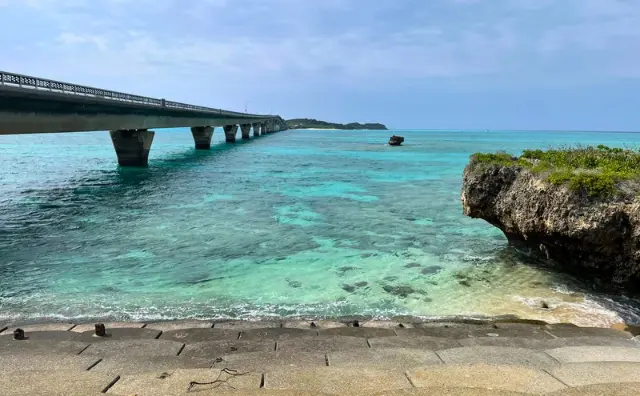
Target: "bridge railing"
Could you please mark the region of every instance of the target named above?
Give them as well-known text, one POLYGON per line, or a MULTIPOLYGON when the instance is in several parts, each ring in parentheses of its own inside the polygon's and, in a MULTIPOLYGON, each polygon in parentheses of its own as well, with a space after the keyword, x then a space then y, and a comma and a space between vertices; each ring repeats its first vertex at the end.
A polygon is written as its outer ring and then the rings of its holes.
POLYGON ((187 110, 200 112, 242 116, 245 117, 271 117, 265 116, 228 111, 217 109, 154 98, 101 89, 97 88, 73 84, 52 80, 0 71, 0 85, 8 85, 26 89, 45 90, 73 95, 79 95, 99 98, 117 101, 121 101, 165 108, 187 110))

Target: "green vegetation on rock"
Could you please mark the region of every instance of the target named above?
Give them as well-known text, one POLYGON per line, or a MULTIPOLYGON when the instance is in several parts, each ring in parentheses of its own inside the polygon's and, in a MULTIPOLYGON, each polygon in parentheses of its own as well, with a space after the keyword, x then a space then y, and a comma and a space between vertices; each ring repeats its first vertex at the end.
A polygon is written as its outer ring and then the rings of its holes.
POLYGON ((612 148, 602 145, 595 147, 590 146, 582 147, 544 150, 525 150, 519 158, 503 152, 493 154, 483 153, 477 153, 472 156, 476 163, 493 164, 504 166, 517 166, 529 169, 533 173, 542 175, 551 183, 557 185, 568 185, 573 191, 584 191, 590 196, 605 196, 614 195, 622 192, 620 187, 623 182, 640 181, 640 152, 630 149, 612 148))
POLYGON ((385 125, 378 123, 366 123, 362 124, 358 123, 351 123, 345 124, 333 123, 311 119, 303 118, 305 119, 294 119, 286 120, 286 123, 289 129, 329 129, 352 130, 388 130, 385 125))

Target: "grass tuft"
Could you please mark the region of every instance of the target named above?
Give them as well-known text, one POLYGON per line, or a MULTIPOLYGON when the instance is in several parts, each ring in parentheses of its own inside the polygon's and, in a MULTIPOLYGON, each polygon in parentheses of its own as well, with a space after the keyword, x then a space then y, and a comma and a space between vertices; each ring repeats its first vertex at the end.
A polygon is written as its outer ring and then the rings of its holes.
POLYGON ((557 185, 566 185, 574 191, 584 191, 590 196, 609 196, 621 193, 620 184, 626 181, 640 181, 640 152, 632 149, 612 148, 602 145, 596 147, 592 146, 544 150, 525 150, 519 158, 503 152, 494 154, 478 153, 473 155, 473 159, 478 163, 525 167, 535 173, 543 175, 551 183, 557 185))

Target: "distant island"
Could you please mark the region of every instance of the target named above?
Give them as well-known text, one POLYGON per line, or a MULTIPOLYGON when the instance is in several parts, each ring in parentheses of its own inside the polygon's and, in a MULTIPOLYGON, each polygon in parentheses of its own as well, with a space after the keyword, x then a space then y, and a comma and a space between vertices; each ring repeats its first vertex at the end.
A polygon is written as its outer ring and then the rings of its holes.
POLYGON ((378 123, 353 123, 343 124, 321 121, 314 119, 302 118, 300 119, 294 119, 286 120, 286 123, 289 129, 328 129, 351 130, 385 130, 389 129, 385 125, 378 123))

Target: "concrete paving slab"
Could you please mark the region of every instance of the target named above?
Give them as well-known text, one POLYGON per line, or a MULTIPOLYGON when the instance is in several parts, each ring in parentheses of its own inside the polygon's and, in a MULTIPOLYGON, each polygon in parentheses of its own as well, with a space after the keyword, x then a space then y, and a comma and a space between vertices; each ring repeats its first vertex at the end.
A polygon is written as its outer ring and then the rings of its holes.
POLYGON ((46 324, 18 325, 9 326, 3 333, 12 334, 15 329, 18 328, 24 329, 25 333, 38 332, 45 332, 68 331, 75 327, 75 324, 67 323, 44 323, 46 324))
POLYGON ((493 329, 480 328, 476 330, 471 331, 471 335, 474 337, 510 337, 519 338, 542 339, 551 339, 555 338, 547 332, 545 326, 522 323, 496 323, 493 329))
POLYGON ((417 387, 469 387, 484 388, 525 393, 542 394, 566 388, 566 386, 550 375, 540 370, 516 366, 479 364, 465 365, 447 365, 435 365, 409 370, 407 374, 411 380, 413 385, 417 387))
POLYGON ((150 339, 152 340, 114 340, 91 344, 87 349, 83 351, 81 355, 88 355, 104 357, 134 357, 138 358, 145 357, 166 357, 177 356, 184 344, 172 341, 150 339))
POLYGON ((522 348, 500 347, 485 347, 479 346, 477 347, 463 347, 437 351, 437 353, 446 364, 475 364, 480 363, 498 365, 516 365, 540 369, 549 369, 558 365, 559 363, 543 352, 522 348))
POLYGON ((255 329, 272 328, 277 328, 282 327, 282 323, 277 321, 226 321, 222 322, 214 322, 214 328, 219 329, 238 330, 238 331, 255 329))
POLYGON ((155 356, 139 357, 135 356, 127 358, 119 357, 106 357, 91 369, 92 372, 106 373, 120 375, 134 375, 150 373, 159 375, 163 373, 172 373, 178 369, 210 369, 214 361, 210 359, 178 357, 174 356, 154 357, 155 356))
POLYGON ((265 352, 275 351, 276 342, 272 340, 223 340, 221 341, 203 342, 187 344, 180 356, 209 358, 214 359, 236 353, 265 352))
POLYGON ((345 323, 334 321, 289 321, 284 323, 283 323, 282 327, 285 328, 313 329, 324 329, 340 327, 347 327, 347 324, 345 323), (311 323, 315 324, 315 326, 312 326, 311 323))
POLYGON ((557 325, 547 325, 547 331, 554 336, 559 338, 570 337, 583 337, 587 336, 592 337, 614 337, 631 339, 632 335, 630 333, 613 329, 590 327, 574 327, 562 325, 557 325))
POLYGON ((471 334, 478 334, 479 337, 482 332, 490 333, 496 329, 489 325, 475 325, 451 324, 417 323, 415 328, 401 329, 395 329, 396 334, 400 337, 409 337, 424 336, 454 339, 464 339, 474 336, 471 334))
POLYGON ((360 337, 364 338, 385 337, 394 337, 397 335, 393 329, 383 328, 350 327, 342 328, 322 329, 318 331, 318 335, 335 336, 341 336, 360 337))
POLYGON ((98 343, 116 340, 130 340, 153 339, 158 338, 161 334, 160 330, 137 328, 107 328, 106 330, 107 336, 101 337, 96 336, 94 330, 89 331, 78 334, 74 341, 77 341, 91 343, 98 343))
POLYGON ((254 340, 267 339, 282 340, 301 337, 312 337, 318 335, 318 331, 309 329, 275 328, 266 328, 264 329, 243 330, 240 334, 240 340, 254 340))
POLYGON ((403 372, 411 368, 443 363, 435 352, 427 350, 423 350, 403 348, 380 348, 376 349, 365 349, 336 352, 332 352, 327 355, 328 362, 330 367, 336 367, 354 369, 362 368, 383 369, 403 372))
MULTIPOLYGON (((36 341, 49 343, 53 343, 74 340, 78 334, 72 332, 66 331, 46 331, 26 332, 25 330, 25 336, 26 340, 20 340, 23 341, 27 340, 36 342, 36 341)), ((17 340, 13 340, 13 330, 10 332, 4 332, 7 334, 0 335, 0 344, 4 344, 15 341, 17 340)))
POLYGON ((414 327, 411 322, 391 321, 381 321, 374 320, 370 321, 366 321, 361 323, 361 327, 382 328, 392 329, 401 328, 412 328, 414 327))
POLYGON ((214 323, 211 321, 186 320, 182 321, 175 321, 161 322, 149 323, 144 327, 151 329, 160 330, 164 332, 170 331, 190 329, 203 328, 212 328, 214 323))
POLYGON ((595 363, 570 363, 559 366, 549 372, 564 383, 572 387, 582 386, 596 384, 617 383, 636 382, 640 381, 640 363, 630 362, 597 362, 595 363))
POLYGON ((432 350, 437 350, 453 348, 462 346, 458 340, 438 337, 420 336, 416 336, 414 337, 392 337, 372 338, 368 339, 370 345, 372 349, 381 348, 408 348, 432 350))
POLYGON ((339 336, 330 336, 320 335, 315 337, 294 338, 277 342, 277 350, 283 352, 291 352, 326 353, 338 351, 357 349, 369 349, 366 339, 361 337, 339 336))
POLYGON ((127 396, 131 395, 142 396, 162 396, 185 395, 191 382, 212 382, 218 380, 215 384, 205 385, 194 385, 191 392, 198 395, 210 393, 209 394, 237 389, 259 389, 261 381, 261 375, 254 374, 232 375, 214 369, 191 369, 189 370, 177 370, 167 375, 144 374, 140 375, 131 375, 124 376, 109 390, 108 394, 127 396))
MULTIPOLYGON (((142 328, 146 325, 144 323, 130 322, 102 322, 109 333, 109 329, 120 328, 142 328)), ((95 332, 95 323, 87 323, 83 324, 79 324, 70 330, 78 333, 89 332, 87 331, 95 332)))
POLYGON ((379 393, 374 396, 524 396, 527 394, 516 392, 502 391, 489 389, 477 388, 414 388, 410 389, 406 389, 379 393))
POLYGON ((575 347, 566 347, 547 350, 545 352, 562 363, 597 362, 640 362, 640 348, 634 347, 630 348, 626 347, 600 346, 579 346, 575 347))
POLYGON ((87 343, 75 342, 71 341, 55 342, 51 342, 39 340, 30 340, 16 341, 12 339, 0 340, 5 342, 0 342, 0 354, 23 353, 38 353, 45 354, 64 353, 77 355, 90 345, 87 343))
POLYGON ((615 337, 575 337, 548 339, 538 339, 507 337, 479 337, 477 338, 470 338, 458 340, 463 346, 497 346, 523 348, 541 350, 558 348, 568 346, 599 346, 632 347, 640 347, 640 345, 631 340, 615 337))
POLYGON ((342 368, 321 367, 315 369, 297 370, 283 369, 264 374, 264 388, 269 389, 294 389, 338 395, 368 395, 387 390, 395 389, 410 388, 411 385, 404 374, 384 370, 362 369, 353 370, 342 368))
POLYGON ((573 388, 569 388, 564 390, 548 394, 548 396, 637 396, 640 383, 616 383, 614 384, 599 384, 573 388))
POLYGON ((0 389, 3 396, 81 396, 93 394, 99 394, 118 378, 110 375, 87 372, 59 372, 33 371, 27 375, 4 375, 0 376, 0 389))
POLYGON ((321 353, 299 353, 273 352, 242 353, 225 356, 214 362, 213 368, 220 369, 227 368, 236 370, 242 372, 248 372, 263 373, 284 368, 295 369, 303 369, 319 367, 326 367, 326 355, 321 353))
POLYGON ((192 328, 190 329, 172 330, 163 332, 159 339, 170 340, 187 343, 191 343, 226 340, 237 340, 240 335, 240 330, 229 330, 210 328, 192 328))
POLYGON ((3 375, 19 375, 16 373, 27 374, 32 371, 74 371, 78 372, 85 371, 92 367, 99 361, 99 357, 93 356, 87 356, 58 353, 2 353, 0 356, 0 372, 3 375))

